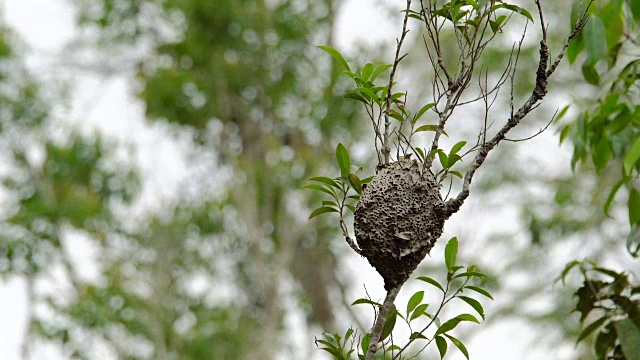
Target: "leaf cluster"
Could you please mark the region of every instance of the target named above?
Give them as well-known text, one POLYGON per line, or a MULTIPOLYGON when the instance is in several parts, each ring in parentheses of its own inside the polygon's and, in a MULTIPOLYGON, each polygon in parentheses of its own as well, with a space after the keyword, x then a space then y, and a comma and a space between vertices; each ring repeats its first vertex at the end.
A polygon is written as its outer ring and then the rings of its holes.
MULTIPOLYGON (((578 115, 576 121, 563 126, 560 135, 560 142, 571 137, 574 147, 572 165, 574 167, 581 162, 592 164, 598 174, 608 168, 615 167, 619 174, 617 182, 611 188, 604 206, 605 215, 609 216, 609 210, 621 188, 626 188, 628 196, 626 200, 630 230, 627 240, 627 250, 635 257, 640 256, 640 190, 634 181, 640 173, 640 89, 637 85, 640 81, 640 61, 637 57, 624 55, 640 50, 640 42, 634 30, 640 22, 640 1, 632 0, 613 0, 598 9, 591 7, 589 20, 583 33, 579 34, 573 42, 569 44, 567 54, 570 62, 575 64, 580 54, 586 54, 581 68, 585 80, 591 85, 604 88, 604 92, 584 111, 578 115)), ((575 3, 572 18, 575 23, 579 10, 579 2, 575 3)))
POLYGON ((583 279, 583 285, 576 290, 574 295, 577 299, 574 311, 580 313, 580 321, 583 327, 577 340, 578 344, 595 333, 594 351, 597 359, 623 359, 636 360, 640 358, 640 285, 631 283, 628 274, 597 266, 594 262, 586 261, 573 261, 566 266, 560 277, 564 283, 567 274, 574 269, 579 269, 583 279))
MULTIPOLYGON (((414 343, 419 347, 418 353, 422 352, 435 341, 441 359, 445 357, 450 342, 468 359, 469 353, 464 343, 450 333, 460 324, 464 322, 481 323, 477 316, 467 313, 461 313, 444 321, 440 319, 441 312, 452 300, 457 299, 470 306, 481 319, 485 320, 485 311, 480 301, 467 294, 476 293, 493 300, 491 294, 481 286, 470 284, 473 279, 483 280, 487 278, 485 274, 477 270, 476 266, 465 267, 457 264, 458 240, 454 237, 448 243, 445 250, 446 281, 440 282, 432 277, 420 276, 418 280, 435 288, 441 294, 441 299, 433 313, 429 311, 430 304, 424 301, 426 290, 419 290, 412 294, 402 312, 394 305, 388 314, 381 338, 384 344, 383 355, 393 359, 400 359, 402 354, 414 343), (399 319, 409 328, 411 334, 406 344, 401 347, 394 342, 393 334, 399 319)), ((343 337, 336 334, 325 334, 325 340, 315 342, 324 345, 320 348, 330 353, 334 359, 345 360, 351 359, 351 355, 355 353, 356 344, 352 337, 354 330, 349 328, 343 337)), ((359 340, 358 359, 363 360, 369 346, 370 334, 366 334, 359 340)), ((376 312, 383 305, 369 298, 361 298, 354 301, 352 305, 371 305, 376 312)))
POLYGON ((331 196, 331 200, 323 201, 322 206, 313 210, 309 217, 309 219, 325 213, 339 213, 342 220, 345 208, 354 213, 355 211, 355 204, 360 198, 364 186, 372 180, 373 176, 361 179, 356 173, 361 172, 363 168, 351 165, 350 156, 345 146, 340 143, 336 149, 336 159, 341 175, 334 178, 319 176, 310 178, 314 183, 305 185, 304 188, 315 190, 331 196))

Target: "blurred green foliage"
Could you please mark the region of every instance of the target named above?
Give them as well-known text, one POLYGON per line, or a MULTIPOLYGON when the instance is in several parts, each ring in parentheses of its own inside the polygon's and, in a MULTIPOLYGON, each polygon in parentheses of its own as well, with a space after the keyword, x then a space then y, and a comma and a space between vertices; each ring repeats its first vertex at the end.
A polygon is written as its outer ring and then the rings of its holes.
MULTIPOLYGON (((11 191, 29 194, 16 204, 17 214, 7 221, 23 226, 33 217, 55 220, 90 232, 90 244, 97 247, 98 279, 88 280, 78 275, 70 256, 62 254, 65 269, 74 280, 67 299, 49 293, 32 299, 33 303, 44 302, 57 318, 34 316, 32 326, 33 334, 60 343, 69 357, 92 358, 92 344, 105 344, 117 358, 147 359, 218 359, 273 358, 276 353, 292 353, 296 350, 280 336, 288 310, 282 303, 292 297, 305 312, 308 325, 334 326, 336 300, 329 295, 345 291, 336 276, 336 256, 332 249, 335 230, 320 222, 313 229, 296 217, 309 199, 292 206, 304 181, 314 169, 329 166, 328 156, 339 139, 357 139, 357 112, 352 105, 333 97, 339 72, 330 62, 319 60, 315 42, 326 43, 333 36, 336 4, 331 1, 215 1, 197 0, 143 1, 95 0, 73 2, 78 12, 79 38, 76 46, 97 53, 126 68, 135 68, 138 94, 150 122, 162 122, 178 133, 191 135, 193 151, 209 154, 220 161, 201 177, 188 179, 203 188, 219 188, 224 195, 212 198, 180 199, 181 194, 157 194, 158 202, 169 204, 167 209, 131 219, 121 212, 131 211, 124 201, 135 199, 133 175, 116 165, 116 173, 100 171, 99 163, 109 150, 83 143, 46 147, 47 159, 38 176, 52 188, 53 200, 44 193, 30 194, 31 182, 13 181, 11 191), (215 175, 223 169, 233 169, 231 182, 215 175), (193 293, 193 283, 205 288, 193 293), (131 60, 130 53, 144 54, 131 60), (106 216, 117 208, 118 216, 106 216)), ((34 238, 31 247, 40 251, 48 248, 42 238, 34 238)), ((49 255, 41 270, 51 269, 58 262, 49 255)), ((64 238, 53 246, 64 247, 64 238)))
MULTIPOLYGON (((131 208, 146 182, 132 164, 114 159, 115 142, 71 132, 61 139, 56 136, 62 126, 53 120, 51 101, 64 104, 29 74, 20 55, 25 49, 7 27, 0 29, 0 144, 7 169, 1 175, 7 198, 0 227, 0 275, 25 279, 29 297, 31 313, 27 349, 42 339, 58 344, 67 358, 94 358, 96 350, 105 347, 113 359, 219 359, 272 358, 300 353, 290 342, 286 320, 292 308, 304 316, 303 330, 318 324, 328 331, 358 320, 344 316, 345 285, 340 260, 346 246, 333 227, 322 221, 304 222, 312 204, 320 202, 320 196, 303 197, 298 191, 307 179, 330 166, 337 143, 357 143, 364 134, 356 105, 335 95, 345 92, 338 64, 330 62, 314 45, 329 44, 335 35, 336 11, 341 2, 297 0, 266 1, 196 0, 75 0, 82 44, 101 60, 119 61, 136 69, 134 81, 149 121, 170 125, 177 133, 191 135, 196 151, 214 154, 220 163, 204 172, 207 176, 189 179, 205 188, 223 188, 224 197, 178 200, 183 195, 157 193, 158 200, 171 199, 160 211, 152 210, 139 217, 131 208), (88 239, 98 271, 96 277, 79 273, 69 250, 78 236, 88 239), (224 168, 234 169, 227 183, 216 176, 224 168)), ((499 234, 484 242, 486 251, 473 254, 495 281, 495 295, 503 284, 495 272, 535 274, 548 267, 544 258, 563 243, 597 233, 596 257, 624 240, 606 233, 610 221, 600 210, 606 203, 612 212, 623 207, 633 211, 632 202, 618 200, 637 189, 637 164, 633 145, 637 140, 637 69, 630 42, 637 30, 638 1, 609 1, 592 11, 605 27, 604 40, 595 20, 589 33, 568 51, 572 62, 587 54, 582 69, 587 82, 599 85, 604 94, 589 105, 561 136, 574 142, 576 177, 545 178, 532 167, 502 166, 513 152, 495 153, 494 169, 476 184, 484 188, 487 207, 499 192, 517 188, 524 196, 509 199, 521 207, 522 222, 528 226, 534 247, 518 247, 512 234, 499 234), (502 268, 486 266, 487 256, 500 247, 513 249, 511 263, 502 268), (523 184, 523 178, 555 194, 555 202, 545 203, 523 184), (611 201, 595 187, 629 190, 611 201), (599 174, 584 168, 590 160, 599 174)), ((555 306, 547 312, 530 315, 547 325, 554 324, 575 340, 579 334, 566 317, 571 298, 569 292, 558 289, 555 306)), ((511 314, 528 315, 521 304, 539 294, 551 277, 543 274, 515 293, 511 307, 494 310, 507 319, 511 314)), ((535 46, 524 46, 520 66, 526 69, 536 62, 535 46)), ((490 50, 489 65, 503 63, 510 48, 490 50)), ((516 98, 529 91, 531 79, 522 77, 515 89, 516 98)), ((577 84, 566 72, 566 92, 577 84)))

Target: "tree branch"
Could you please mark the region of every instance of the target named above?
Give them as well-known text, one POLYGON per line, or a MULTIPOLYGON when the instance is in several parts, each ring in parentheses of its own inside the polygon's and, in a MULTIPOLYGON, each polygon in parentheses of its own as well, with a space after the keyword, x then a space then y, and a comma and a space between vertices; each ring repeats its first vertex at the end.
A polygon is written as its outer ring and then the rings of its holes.
POLYGON ((484 162, 490 151, 496 147, 501 141, 505 139, 507 133, 521 122, 521 121, 547 93, 548 79, 553 73, 562 59, 570 41, 573 40, 584 27, 588 18, 588 9, 594 0, 591 0, 579 19, 565 43, 562 50, 550 67, 549 64, 550 55, 546 40, 546 28, 543 22, 541 5, 539 0, 535 0, 540 15, 543 37, 541 41, 539 50, 540 58, 536 75, 536 80, 534 88, 531 94, 524 104, 514 114, 512 113, 507 122, 495 136, 489 141, 484 144, 476 156, 470 169, 465 173, 462 190, 456 197, 447 201, 445 205, 445 212, 448 217, 458 211, 468 196, 471 182, 476 171, 484 162))
POLYGON ((389 136, 391 131, 390 118, 390 111, 393 81, 398 64, 407 55, 400 56, 400 53, 403 42, 408 31, 407 26, 409 15, 411 0, 407 0, 407 5, 404 17, 402 33, 400 38, 397 43, 395 58, 390 75, 386 99, 385 116, 385 122, 384 135, 382 147, 382 151, 384 156, 384 165, 388 165, 390 161, 390 154, 391 152, 389 142, 389 136))
POLYGON ((385 325, 387 316, 393 305, 396 297, 402 286, 402 284, 398 284, 387 291, 387 294, 383 303, 379 311, 371 333, 370 341, 365 360, 372 360, 375 358, 375 354, 378 349, 378 345, 385 325))

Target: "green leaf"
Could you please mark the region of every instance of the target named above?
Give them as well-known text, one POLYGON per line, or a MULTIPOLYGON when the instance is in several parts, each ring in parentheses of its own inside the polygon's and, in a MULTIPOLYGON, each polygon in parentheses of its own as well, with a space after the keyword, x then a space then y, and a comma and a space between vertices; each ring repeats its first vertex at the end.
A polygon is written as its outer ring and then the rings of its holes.
POLYGON ((448 168, 454 167, 453 166, 454 164, 462 160, 461 156, 460 156, 457 154, 450 154, 448 158, 448 168))
POLYGON ((493 20, 489 20, 489 24, 491 28, 491 29, 494 34, 500 31, 501 31, 501 26, 502 28, 504 21, 508 18, 504 15, 502 15, 493 20))
POLYGON ((406 92, 397 92, 392 95, 390 99, 393 103, 394 102, 399 99, 403 97, 406 97, 406 92))
POLYGON ((372 81, 372 82, 380 75, 385 71, 392 67, 392 65, 388 64, 382 64, 384 65, 380 65, 377 67, 376 68, 371 75, 371 77, 370 81, 372 81))
POLYGON ((413 312, 410 317, 410 321, 412 321, 426 313, 427 307, 428 309, 429 304, 421 304, 417 306, 413 312))
POLYGON ((396 321, 397 317, 397 311, 394 305, 390 311, 389 312, 387 316, 386 322, 384 326, 380 340, 382 341, 384 340, 391 335, 395 326, 396 321))
POLYGON ((596 173, 600 174, 605 168, 613 154, 612 153, 610 143, 608 139, 604 137, 594 145, 592 143, 592 160, 596 169, 596 173))
POLYGON ((310 214, 308 219, 310 219, 322 214, 327 213, 333 212, 337 213, 339 212, 337 209, 329 207, 324 206, 316 209, 310 214))
POLYGON ((573 268, 582 264, 583 262, 577 260, 573 260, 566 265, 559 277, 558 280, 562 280, 564 286, 565 282, 566 276, 572 268, 573 268))
POLYGON ((580 313, 580 321, 583 322, 592 310, 595 308, 597 300, 594 295, 596 293, 605 286, 605 283, 601 281, 589 281, 585 280, 584 285, 578 288, 574 294, 578 299, 574 310, 580 313))
POLYGON ((410 336, 410 340, 417 339, 429 339, 421 333, 417 332, 413 332, 410 336))
POLYGON ((438 151, 437 154, 439 159, 442 166, 446 169, 450 167, 449 164, 448 158, 444 151, 438 151))
POLYGON ((559 112, 556 116, 554 120, 554 123, 556 123, 564 117, 568 111, 571 105, 569 105, 571 104, 567 105, 561 110, 559 112))
POLYGON ((330 195, 335 198, 336 197, 335 193, 330 190, 330 189, 317 184, 306 184, 308 185, 304 185, 303 188, 311 189, 323 192, 330 195))
POLYGON ((368 304, 380 307, 382 306, 381 304, 365 298, 362 298, 358 299, 351 304, 351 306, 359 304, 368 304))
POLYGON ((359 178, 359 177, 352 173, 351 172, 348 176, 349 181, 351 185, 357 193, 361 195, 362 193, 362 184, 360 179, 359 178))
POLYGON ((592 60, 588 59, 583 63, 582 68, 582 72, 583 76, 588 83, 595 86, 599 86, 600 82, 601 81, 600 76, 595 68, 595 64, 590 61, 592 60))
POLYGON ((435 336, 446 333, 447 332, 455 328, 462 320, 457 318, 453 318, 444 323, 439 327, 435 333, 435 336))
POLYGON ((417 147, 416 150, 421 160, 424 161, 426 160, 425 157, 424 151, 421 148, 417 147))
POLYGON ((606 216, 611 217, 609 213, 609 210, 612 203, 615 198, 615 196, 620 188, 624 183, 624 181, 620 179, 614 186, 610 192, 604 205, 604 212, 606 216))
POLYGON ((375 176, 371 176, 363 179, 361 179, 361 184, 367 184, 371 182, 374 177, 375 176))
POLYGON ((342 355, 340 351, 336 349, 332 348, 320 348, 320 349, 328 352, 336 359, 342 359, 342 355))
MULTIPOLYGON (((317 338, 316 343, 324 344, 323 345, 327 346, 332 349, 337 349, 336 345, 333 343, 325 340, 319 339, 318 340, 317 338)), ((325 349, 323 348, 323 350, 327 350, 325 349)))
POLYGON ((336 158, 340 169, 343 177, 347 177, 350 172, 350 159, 349 154, 347 150, 343 144, 339 143, 336 149, 336 158))
POLYGON ((345 336, 345 345, 346 343, 349 339, 355 332, 352 328, 349 328, 346 333, 345 336))
POLYGON ((489 11, 489 12, 493 12, 498 9, 503 8, 522 15, 526 17, 532 22, 534 22, 534 20, 531 14, 526 10, 518 6, 509 4, 499 4, 501 5, 496 5, 492 7, 489 11))
POLYGON ((473 271, 468 271, 456 275, 454 278, 467 277, 477 277, 482 279, 488 277, 487 275, 481 272, 473 271))
POLYGON ((629 6, 634 19, 637 23, 640 23, 640 0, 628 0, 629 6))
POLYGON ((406 312, 407 315, 417 307, 422 301, 424 297, 424 291, 419 291, 415 293, 414 293, 407 303, 407 307, 406 312))
POLYGON ((443 287, 434 279, 430 277, 422 276, 420 277, 417 278, 417 279, 428 283, 436 287, 442 291, 444 293, 445 291, 443 287))
POLYGON ((630 230, 626 240, 626 246, 629 253, 632 257, 637 258, 640 253, 640 224, 633 224, 630 230))
POLYGON ((451 271, 452 267, 456 266, 455 265, 458 249, 458 242, 457 237, 453 237, 447 244, 445 248, 445 262, 448 270, 451 271))
POLYGON ((599 61, 604 58, 607 52, 606 35, 606 31, 602 21, 598 16, 591 15, 584 29, 584 40, 588 55, 593 61, 594 66, 599 61))
POLYGON ((362 102, 363 103, 368 106, 370 104, 369 103, 366 98, 359 93, 354 91, 348 91, 342 96, 345 98, 347 98, 362 102))
POLYGON ((416 114, 414 117, 414 123, 427 111, 434 107, 437 104, 433 103, 427 103, 429 104, 424 105, 416 114))
POLYGON ((457 177, 461 179, 463 178, 463 174, 461 172, 457 171, 449 171, 449 174, 455 175, 457 177))
POLYGON ((583 51, 585 47, 584 42, 584 37, 582 33, 579 33, 577 37, 572 41, 571 41, 567 50, 567 57, 569 61, 570 64, 576 63, 575 62, 579 54, 583 51))
POLYGON ((370 341, 371 334, 370 333, 366 333, 368 334, 365 334, 361 342, 361 348, 363 355, 366 355, 367 353, 370 341))
POLYGON ((613 323, 609 323, 605 328, 605 331, 599 332, 597 336, 594 345, 594 349, 598 360, 599 359, 605 359, 607 358, 606 354, 608 353, 609 349, 613 349, 617 340, 618 336, 616 333, 615 327, 613 323))
POLYGON ((372 100, 376 103, 380 103, 380 99, 371 89, 364 87, 358 87, 353 90, 362 93, 368 99, 372 100))
MULTIPOLYGON (((416 133, 426 131, 436 131, 438 127, 437 125, 423 125, 419 127, 413 132, 416 133)), ((445 136, 449 136, 448 135, 443 128, 442 132, 445 136)))
POLYGON ((463 354, 466 358, 467 359, 469 359, 469 354, 464 344, 459 340, 451 335, 445 334, 445 335, 463 354))
POLYGON ((489 292, 479 287, 475 286, 466 286, 465 288, 476 292, 485 296, 491 299, 491 300, 495 300, 494 299, 490 294, 489 292))
POLYGON ((331 186, 337 188, 335 189, 340 189, 340 187, 336 182, 336 181, 330 178, 326 177, 322 177, 318 176, 319 177, 313 177, 309 179, 309 180, 323 183, 331 186))
POLYGON ((335 48, 328 46, 317 46, 322 50, 323 50, 328 53, 342 65, 347 71, 351 71, 349 66, 347 62, 341 54, 335 48))
POLYGON ((593 332, 601 327, 608 318, 608 315, 606 315, 592 323, 584 329, 581 332, 575 344, 579 343, 593 332))
POLYGON ((466 141, 460 141, 454 145, 450 151, 449 156, 450 156, 453 154, 457 154, 467 143, 466 141))
POLYGON ((622 350, 627 360, 640 360, 640 329, 634 325, 634 324, 629 318, 625 318, 614 323, 614 324, 622 350))
POLYGON ((455 328, 460 322, 465 321, 469 321, 479 323, 479 322, 476 318, 469 314, 461 314, 449 320, 440 326, 436 332, 434 336, 440 335, 445 333, 455 328))
POLYGON ((634 142, 629 151, 625 157, 623 164, 623 169, 624 167, 625 174, 630 175, 633 169, 636 165, 640 159, 640 136, 634 142))
POLYGON ((462 314, 455 317, 459 319, 462 321, 468 321, 476 323, 480 323, 473 315, 469 314, 462 314))
POLYGON ((484 310, 480 302, 475 299, 469 297, 463 296, 458 296, 458 298, 462 300, 468 304, 480 315, 483 320, 485 319, 484 310))
POLYGON ((443 359, 446 354, 447 350, 447 344, 446 340, 442 337, 440 336, 436 336, 435 338, 437 347, 440 355, 440 358, 443 359))
POLYGON ((640 225, 640 191, 634 188, 630 189, 628 204, 629 220, 630 224, 640 225))
POLYGON ((623 274, 618 273, 615 271, 609 269, 598 267, 593 267, 592 271, 593 270, 599 272, 608 276, 615 280, 619 279, 623 274))
POLYGON ((373 72, 374 68, 373 64, 369 63, 367 63, 364 67, 362 71, 361 76, 364 81, 368 81, 369 79, 369 78, 373 72))
POLYGON ((573 128, 573 124, 571 123, 569 124, 568 124, 563 127, 559 137, 559 144, 562 144, 573 128))
POLYGON ((513 11, 526 17, 532 22, 534 22, 534 20, 531 14, 526 10, 518 6, 509 4, 504 4, 504 8, 513 11))
POLYGON ((390 110, 389 113, 391 117, 402 123, 404 119, 402 115, 403 114, 401 114, 394 110, 390 110))

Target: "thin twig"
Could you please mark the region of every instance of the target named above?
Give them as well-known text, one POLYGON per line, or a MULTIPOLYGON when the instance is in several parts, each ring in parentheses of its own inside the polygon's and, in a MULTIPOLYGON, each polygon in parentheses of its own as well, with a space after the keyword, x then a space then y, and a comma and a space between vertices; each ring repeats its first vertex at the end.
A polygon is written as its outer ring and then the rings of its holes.
POLYGON ((404 16, 402 32, 401 36, 397 43, 395 58, 389 78, 388 91, 387 90, 385 113, 385 124, 382 148, 384 159, 384 165, 388 165, 390 161, 390 152, 391 152, 389 143, 390 127, 390 111, 393 81, 399 62, 407 55, 400 56, 401 47, 408 31, 407 26, 409 15, 411 0, 407 0, 407 7, 404 16))
POLYGON ((547 124, 536 133, 535 134, 525 138, 519 139, 510 139, 505 137, 504 141, 515 142, 520 142, 530 140, 538 136, 548 129, 548 128, 553 122, 555 118, 558 111, 557 109, 556 111, 552 117, 547 124))

